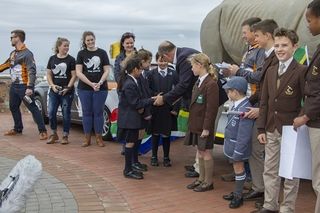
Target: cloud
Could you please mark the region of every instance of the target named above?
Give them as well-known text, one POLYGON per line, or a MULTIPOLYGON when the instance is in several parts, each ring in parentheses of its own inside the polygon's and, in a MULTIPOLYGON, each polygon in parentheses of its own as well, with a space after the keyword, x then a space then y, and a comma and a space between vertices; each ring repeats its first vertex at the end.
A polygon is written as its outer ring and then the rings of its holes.
POLYGON ((196 2, 189 0, 166 0, 158 1, 138 0, 134 1, 124 0, 120 1, 116 0, 105 1, 97 0, 53 0, 32 0, 28 1, 22 0, 15 0, 14 2, 6 0, 2 0, 0 4, 1 8, 3 8, 0 21, 0 60, 4 61, 12 50, 9 40, 11 30, 19 28, 24 29, 27 34, 26 44, 34 53, 37 63, 41 65, 46 65, 48 59, 52 53, 52 48, 56 38, 60 36, 68 37, 71 42, 70 54, 72 54, 75 58, 80 46, 80 40, 82 32, 86 30, 91 30, 95 32, 97 39, 97 45, 104 49, 108 49, 111 43, 118 40, 123 32, 130 31, 136 33, 136 45, 138 48, 142 46, 155 52, 159 43, 163 40, 171 40, 180 46, 187 46, 200 49, 200 26, 202 21, 209 11, 210 11, 223 0, 204 0, 200 2, 196 2))

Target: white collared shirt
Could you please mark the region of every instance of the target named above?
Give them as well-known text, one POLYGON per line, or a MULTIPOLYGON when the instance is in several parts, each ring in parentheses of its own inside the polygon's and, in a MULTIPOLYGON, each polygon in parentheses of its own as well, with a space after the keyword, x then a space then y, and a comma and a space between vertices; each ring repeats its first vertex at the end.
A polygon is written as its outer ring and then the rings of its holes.
POLYGON ((293 59, 293 57, 289 58, 287 61, 283 62, 280 62, 279 60, 279 68, 280 70, 280 65, 283 64, 285 65, 285 67, 282 73, 283 75, 287 70, 287 69, 291 63, 293 59))
POLYGON ((200 77, 199 78, 199 83, 198 87, 200 87, 205 78, 209 75, 208 73, 200 77))
POLYGON ((235 108, 243 101, 248 97, 244 97, 241 99, 233 102, 233 107, 235 108))
POLYGON ((163 69, 163 70, 159 68, 161 67, 158 67, 158 72, 161 76, 162 75, 160 71, 164 71, 165 72, 165 76, 166 76, 168 71, 167 72, 167 68, 163 69))
POLYGON ((272 47, 268 50, 265 50, 266 59, 268 57, 269 57, 274 50, 274 47, 272 47))
POLYGON ((127 75, 130 76, 134 81, 138 86, 138 84, 137 79, 133 76, 129 74, 127 75))

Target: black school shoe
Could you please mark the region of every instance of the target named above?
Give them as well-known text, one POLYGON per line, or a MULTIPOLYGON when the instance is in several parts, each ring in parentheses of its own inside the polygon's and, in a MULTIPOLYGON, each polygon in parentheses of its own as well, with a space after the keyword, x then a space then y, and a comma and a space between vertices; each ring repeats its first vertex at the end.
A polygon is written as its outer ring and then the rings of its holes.
POLYGON ((199 177, 199 173, 195 171, 188 171, 185 173, 185 177, 190 178, 199 177))
POLYGON ((243 205, 243 197, 241 196, 234 195, 234 196, 229 205, 229 207, 233 209, 238 208, 243 205))
POLYGON ((138 163, 134 163, 133 162, 132 167, 134 170, 144 172, 148 170, 146 165, 144 164, 139 163, 141 162, 136 162, 138 163))
POLYGON ((170 162, 170 159, 168 158, 164 158, 163 162, 163 166, 166 167, 171 167, 172 166, 170 162))
POLYGON ((159 165, 157 157, 153 156, 151 159, 151 166, 157 166, 158 168, 159 165))
POLYGON ((195 171, 195 169, 193 165, 185 165, 184 167, 186 171, 192 171, 190 172, 195 171))
POLYGON ((144 178, 143 175, 144 174, 141 174, 133 170, 129 171, 124 171, 123 173, 124 177, 128 178, 133 179, 139 180, 144 178))
POLYGON ((223 199, 230 201, 234 199, 234 194, 232 191, 231 193, 227 195, 223 195, 223 199))

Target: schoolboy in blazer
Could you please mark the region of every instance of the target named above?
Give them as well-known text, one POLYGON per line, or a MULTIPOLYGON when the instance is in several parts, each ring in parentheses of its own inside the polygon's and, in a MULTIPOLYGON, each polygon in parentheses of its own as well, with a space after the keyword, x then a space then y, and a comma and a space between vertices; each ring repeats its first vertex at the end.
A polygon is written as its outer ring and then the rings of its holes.
POLYGON ((298 64, 293 57, 294 51, 297 49, 298 37, 295 31, 289 30, 283 28, 279 28, 274 32, 275 40, 275 53, 280 62, 276 65, 272 66, 266 71, 265 82, 262 89, 262 94, 260 102, 260 112, 257 124, 259 134, 258 139, 260 143, 265 144, 265 164, 264 168, 265 196, 263 208, 259 211, 266 212, 266 211, 275 212, 290 212, 294 212, 295 206, 295 201, 297 196, 299 185, 299 179, 293 177, 293 180, 285 179, 284 184, 284 198, 279 208, 279 195, 281 180, 278 174, 280 161, 281 140, 282 132, 282 126, 287 125, 292 125, 294 118, 299 115, 301 108, 301 102, 303 98, 305 66, 298 64))
MULTIPOLYGON (((306 79, 304 94, 305 94, 304 112, 302 116, 298 117, 294 120, 294 127, 297 128, 302 125, 306 124, 308 127, 310 141, 311 145, 312 159, 312 185, 317 197, 315 209, 315 212, 320 212, 320 148, 319 142, 320 142, 320 87, 320 45, 318 45, 317 49, 312 58, 305 77, 306 79)), ((308 25, 309 30, 313 36, 320 35, 320 1, 314 0, 308 5, 306 13, 306 17, 308 25)))

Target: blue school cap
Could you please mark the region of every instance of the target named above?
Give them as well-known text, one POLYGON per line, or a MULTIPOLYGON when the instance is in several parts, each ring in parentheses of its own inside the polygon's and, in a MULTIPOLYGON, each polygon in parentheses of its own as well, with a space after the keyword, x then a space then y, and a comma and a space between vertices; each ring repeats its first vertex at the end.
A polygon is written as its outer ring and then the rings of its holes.
POLYGON ((231 80, 229 80, 223 85, 223 89, 236 89, 236 90, 244 93, 245 95, 247 91, 247 84, 248 84, 246 79, 242 77, 236 76, 234 76, 229 79, 231 80))

